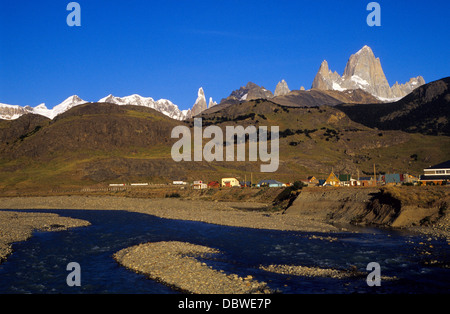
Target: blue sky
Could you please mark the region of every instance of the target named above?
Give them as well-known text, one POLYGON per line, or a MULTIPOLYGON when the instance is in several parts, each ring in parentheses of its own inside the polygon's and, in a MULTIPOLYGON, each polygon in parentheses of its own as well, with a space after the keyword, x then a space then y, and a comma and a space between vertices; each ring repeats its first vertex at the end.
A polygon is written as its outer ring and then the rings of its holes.
POLYGON ((377 1, 381 6, 381 27, 370 27, 366 24, 368 0, 313 1, 215 0, 164 0, 160 1, 142 0, 78 0, 81 7, 81 27, 69 27, 66 22, 68 0, 0 0, 0 103, 35 106, 44 102, 50 109, 74 93, 87 101, 96 101, 110 94, 121 97, 136 93, 154 99, 168 98, 182 109, 191 108, 196 99, 198 88, 203 87, 207 97, 219 101, 250 81, 274 91, 277 82, 285 78, 290 89, 309 88, 322 61, 326 58, 331 69, 342 74, 349 56, 368 44, 380 59, 389 83, 404 82, 420 74, 429 82, 450 75, 449 1, 377 1))

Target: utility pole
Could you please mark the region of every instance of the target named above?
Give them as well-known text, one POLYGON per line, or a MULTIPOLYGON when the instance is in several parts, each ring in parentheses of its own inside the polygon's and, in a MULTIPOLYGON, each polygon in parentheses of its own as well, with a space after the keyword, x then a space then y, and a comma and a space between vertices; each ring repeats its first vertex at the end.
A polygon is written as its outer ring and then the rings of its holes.
POLYGON ((375 185, 377 185, 376 171, 375 164, 374 162, 374 175, 375 185))

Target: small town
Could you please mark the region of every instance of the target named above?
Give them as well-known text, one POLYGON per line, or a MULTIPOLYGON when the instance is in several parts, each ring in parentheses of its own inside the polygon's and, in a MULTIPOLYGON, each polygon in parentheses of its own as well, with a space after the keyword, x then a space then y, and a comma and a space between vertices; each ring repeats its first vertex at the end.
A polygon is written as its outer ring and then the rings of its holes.
MULTIPOLYGON (((366 187, 407 185, 414 186, 447 185, 450 181, 450 160, 430 167, 423 170, 423 174, 417 176, 406 173, 397 173, 375 174, 376 170, 374 165, 374 175, 370 176, 363 176, 348 174, 337 174, 332 170, 326 178, 318 178, 314 176, 310 176, 305 179, 298 180, 304 187, 366 187)), ((211 181, 207 182, 200 180, 193 181, 192 183, 184 181, 173 181, 169 184, 183 188, 189 187, 195 190, 213 189, 222 188, 239 188, 254 187, 258 188, 267 187, 271 188, 280 187, 287 187, 293 185, 293 182, 282 182, 272 179, 261 180, 256 183, 251 180, 240 180, 234 177, 222 178, 217 181, 211 181)), ((161 184, 141 183, 113 183, 108 186, 119 188, 130 187, 161 186, 161 184)))

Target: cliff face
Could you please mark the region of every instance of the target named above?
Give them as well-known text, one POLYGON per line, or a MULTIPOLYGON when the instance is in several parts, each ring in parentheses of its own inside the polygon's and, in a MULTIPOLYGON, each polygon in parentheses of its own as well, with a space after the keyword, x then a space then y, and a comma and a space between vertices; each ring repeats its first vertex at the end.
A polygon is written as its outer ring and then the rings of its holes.
POLYGON ((198 96, 196 101, 191 110, 192 116, 195 116, 199 114, 208 108, 206 101, 205 92, 204 94, 203 88, 200 88, 198 92, 198 96))
POLYGON ((419 87, 425 83, 424 79, 420 76, 412 78, 407 82, 403 84, 395 83, 391 88, 382 68, 380 59, 376 58, 371 48, 365 45, 361 50, 351 56, 348 61, 342 77, 336 72, 331 71, 326 60, 323 61, 316 76, 311 87, 322 90, 335 90, 339 91, 361 89, 382 100, 396 99, 403 97, 412 92, 415 88, 419 87))
POLYGON ((348 223, 353 222, 354 218, 363 215, 366 211, 368 205, 372 198, 372 194, 380 193, 378 188, 355 189, 349 188, 324 188, 313 189, 308 188, 302 190, 298 197, 286 211, 286 215, 298 215, 307 216, 316 220, 331 222, 348 223))
POLYGON ((274 94, 275 97, 280 96, 286 95, 290 93, 290 90, 285 80, 281 80, 277 85, 274 94))
POLYGON ((339 84, 341 77, 337 72, 332 72, 329 68, 328 63, 325 59, 321 65, 318 72, 313 81, 312 88, 323 90, 337 90, 341 91, 344 90, 339 84))

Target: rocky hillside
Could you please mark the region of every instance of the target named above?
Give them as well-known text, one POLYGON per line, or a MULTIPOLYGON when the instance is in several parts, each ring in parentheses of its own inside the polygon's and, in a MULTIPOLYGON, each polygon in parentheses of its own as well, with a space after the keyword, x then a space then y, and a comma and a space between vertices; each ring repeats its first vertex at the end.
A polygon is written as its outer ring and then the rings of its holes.
POLYGON ((16 144, 22 142, 26 138, 38 132, 41 128, 49 123, 50 119, 40 115, 26 114, 15 120, 10 121, 4 120, 0 120, 0 151, 4 154, 10 153, 10 148, 16 144))
POLYGON ((4 154, 12 158, 31 157, 37 159, 48 159, 54 154, 70 153, 80 151, 87 153, 97 151, 101 152, 118 150, 122 148, 143 147, 150 147, 168 143, 170 139, 167 135, 177 123, 173 120, 154 110, 137 106, 120 106, 104 103, 93 103, 75 107, 51 120, 35 115, 26 115, 15 121, 1 121, 5 129, 0 136, 5 139, 3 147, 4 154))
POLYGON ((342 91, 326 90, 312 89, 307 91, 303 90, 296 90, 284 95, 273 98, 272 101, 281 105, 288 106, 301 106, 299 107, 307 106, 311 107, 316 106, 333 106, 341 104, 348 104, 353 103, 358 104, 377 103, 380 101, 370 94, 360 89, 342 91))
POLYGON ((206 114, 218 112, 229 106, 245 103, 252 100, 269 100, 274 103, 285 106, 294 107, 334 106, 341 104, 364 104, 368 103, 372 104, 380 102, 377 98, 366 92, 360 89, 341 91, 312 89, 310 90, 294 90, 290 91, 286 83, 280 82, 277 86, 275 96, 269 91, 255 84, 250 82, 246 86, 234 91, 230 96, 222 100, 219 104, 209 108, 202 113, 206 114))
POLYGON ((397 102, 378 104, 337 105, 337 108, 343 111, 353 120, 370 127, 375 127, 382 130, 402 130, 408 132, 412 132, 433 135, 443 135, 450 136, 450 76, 443 79, 429 83, 416 89, 410 94, 397 102))

